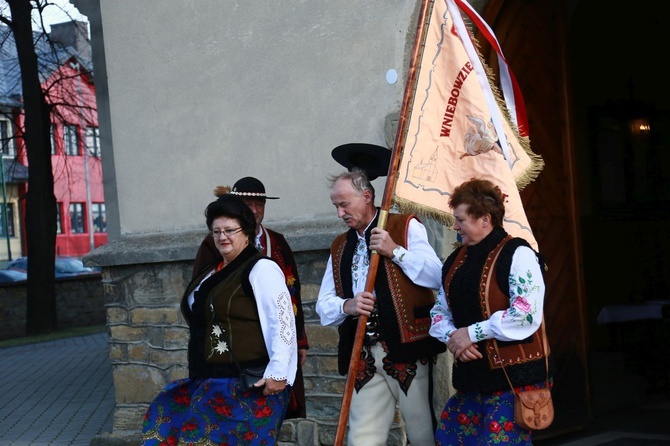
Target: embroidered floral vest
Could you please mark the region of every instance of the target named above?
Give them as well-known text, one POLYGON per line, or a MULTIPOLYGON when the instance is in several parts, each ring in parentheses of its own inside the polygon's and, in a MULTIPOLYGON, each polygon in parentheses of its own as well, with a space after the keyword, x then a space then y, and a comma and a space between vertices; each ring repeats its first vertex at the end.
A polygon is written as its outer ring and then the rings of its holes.
POLYGON ((182 311, 189 323, 190 334, 189 347, 189 377, 194 378, 237 376, 238 372, 235 362, 243 366, 267 363, 268 355, 261 327, 255 298, 248 280, 250 269, 263 257, 254 247, 246 249, 225 268, 211 276, 201 284, 199 290, 195 292, 195 300, 191 311, 185 303, 188 296, 206 274, 200 275, 188 286, 182 301, 182 311), (230 354, 233 350, 235 358, 230 354))
POLYGON ((209 335, 205 339, 205 352, 207 364, 233 362, 244 363, 268 356, 255 299, 252 295, 247 294, 242 284, 243 274, 250 269, 249 264, 253 261, 259 259, 258 255, 246 262, 209 293, 205 313, 209 321, 209 335))

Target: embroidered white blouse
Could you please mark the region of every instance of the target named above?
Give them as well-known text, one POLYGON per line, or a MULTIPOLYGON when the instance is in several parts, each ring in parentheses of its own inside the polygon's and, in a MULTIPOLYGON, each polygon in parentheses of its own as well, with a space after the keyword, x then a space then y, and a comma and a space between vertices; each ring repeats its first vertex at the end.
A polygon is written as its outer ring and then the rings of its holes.
MULTIPOLYGON (((288 385, 293 385, 297 368, 297 347, 295 319, 290 294, 286 287, 284 274, 275 262, 268 259, 260 259, 250 271, 249 280, 252 287, 257 305, 263 337, 267 348, 270 361, 265 371, 264 378, 271 378, 278 381, 286 380, 288 385)), ((195 294, 191 293, 188 300, 189 306, 192 306, 195 294)), ((207 279, 214 271, 213 270, 203 280, 207 279)), ((201 285, 197 285, 195 292, 201 285)))
MULTIPOLYGON (((510 305, 508 309, 495 312, 486 320, 468 326, 469 339, 474 343, 482 340, 494 338, 504 341, 512 341, 525 339, 538 329, 542 319, 545 288, 541 269, 536 255, 529 247, 521 246, 514 251, 509 275, 510 305)), ((453 322, 452 313, 446 301, 445 291, 443 285, 438 293, 436 303, 430 312, 431 322, 430 335, 443 342, 447 342, 451 333, 457 329, 453 322)))
MULTIPOLYGON (((400 247, 399 251, 392 261, 400 266, 405 275, 416 284, 434 290, 438 289, 441 281, 441 261, 428 241, 427 232, 424 225, 414 218, 410 222, 408 228, 408 249, 400 247)), ((325 326, 339 325, 346 319, 347 315, 343 310, 343 306, 346 299, 337 295, 333 278, 332 261, 332 255, 328 260, 316 303, 316 310, 320 317, 321 324, 325 326)), ((352 275, 360 275, 360 280, 352 280, 352 295, 365 290, 369 261, 365 247, 365 256, 354 256, 354 262, 352 262, 352 275)), ((366 240, 358 234, 359 242, 366 240)))

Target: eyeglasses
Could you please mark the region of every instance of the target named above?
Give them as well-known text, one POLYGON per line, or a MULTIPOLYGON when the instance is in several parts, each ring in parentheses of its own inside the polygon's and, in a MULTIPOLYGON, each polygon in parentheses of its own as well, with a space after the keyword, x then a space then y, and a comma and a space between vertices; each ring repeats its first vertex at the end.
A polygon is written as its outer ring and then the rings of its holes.
POLYGON ((221 230, 217 229, 211 231, 212 236, 216 239, 220 238, 221 234, 225 234, 227 238, 241 231, 243 229, 240 227, 237 228, 229 228, 221 230))

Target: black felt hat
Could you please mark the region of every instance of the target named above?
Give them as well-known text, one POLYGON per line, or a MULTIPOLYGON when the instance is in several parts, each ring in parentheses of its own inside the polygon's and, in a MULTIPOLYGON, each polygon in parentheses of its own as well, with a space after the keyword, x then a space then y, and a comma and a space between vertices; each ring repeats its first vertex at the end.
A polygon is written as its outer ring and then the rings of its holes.
POLYGON ((359 168, 365 172, 370 182, 380 176, 384 176, 388 174, 391 152, 388 148, 372 144, 362 143, 348 143, 337 147, 333 149, 331 154, 334 159, 350 171, 354 168, 359 168))
POLYGON ((261 181, 253 177, 244 177, 237 181, 233 186, 229 194, 237 195, 243 197, 254 197, 270 199, 277 199, 280 197, 271 197, 266 195, 265 187, 261 181))

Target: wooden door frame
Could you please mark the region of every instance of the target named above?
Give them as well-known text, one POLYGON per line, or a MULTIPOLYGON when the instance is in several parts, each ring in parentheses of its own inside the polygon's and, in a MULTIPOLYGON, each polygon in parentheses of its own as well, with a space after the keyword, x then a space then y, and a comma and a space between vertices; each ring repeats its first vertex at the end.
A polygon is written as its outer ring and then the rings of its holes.
MULTIPOLYGON (((563 2, 533 2, 529 0, 489 0, 484 7, 482 17, 494 31, 504 52, 506 38, 514 33, 513 28, 518 25, 519 16, 515 11, 530 5, 536 7, 541 4, 546 8, 553 8, 551 14, 557 18, 551 27, 547 26, 548 32, 557 32, 555 53, 557 57, 554 68, 559 70, 560 85, 558 111, 562 121, 560 142, 541 149, 559 151, 563 164, 563 169, 560 173, 565 182, 565 216, 569 225, 570 241, 568 262, 573 262, 572 277, 562 277, 562 280, 574 280, 577 306, 573 310, 577 317, 575 322, 579 331, 577 353, 582 362, 585 380, 584 387, 585 412, 589 420, 571 420, 550 435, 583 428, 593 418, 588 375, 588 329, 586 309, 586 301, 579 207, 576 179, 577 169, 575 154, 575 138, 573 132, 571 91, 569 70, 566 53, 567 41, 567 30, 566 17, 567 5, 563 2), (505 32, 498 33, 499 29, 505 32)), ((477 36, 482 48, 482 55, 495 74, 498 70, 497 57, 488 44, 483 44, 483 39, 477 36)), ((546 313, 550 340, 552 334, 551 323, 552 313, 546 313)), ((514 54, 505 54, 510 66, 514 71, 514 54)), ((550 299, 561 299, 561 296, 553 295, 549 288, 546 295, 550 299)), ((520 67, 529 66, 521 62, 520 67)), ((529 220, 533 223, 529 214, 529 220)))

